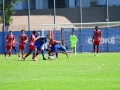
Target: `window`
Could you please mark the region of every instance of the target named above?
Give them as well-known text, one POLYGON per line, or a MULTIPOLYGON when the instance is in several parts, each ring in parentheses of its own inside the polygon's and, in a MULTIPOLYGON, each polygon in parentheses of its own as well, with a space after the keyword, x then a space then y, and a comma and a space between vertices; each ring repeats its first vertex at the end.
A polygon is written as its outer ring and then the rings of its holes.
MULTIPOLYGON (((56 8, 64 8, 68 7, 69 3, 69 0, 55 0, 56 8)), ((48 8, 54 8, 54 0, 48 0, 48 8)))

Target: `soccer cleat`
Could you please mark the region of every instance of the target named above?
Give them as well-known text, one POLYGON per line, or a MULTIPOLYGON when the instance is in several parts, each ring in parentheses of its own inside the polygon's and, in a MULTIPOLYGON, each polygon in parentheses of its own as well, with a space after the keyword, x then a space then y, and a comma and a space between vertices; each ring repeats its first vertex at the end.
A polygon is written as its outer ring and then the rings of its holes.
POLYGON ((20 58, 17 59, 20 60, 20 58))
POLYGON ((10 57, 9 58, 10 60, 10 57))
POLYGON ((37 61, 37 59, 35 58, 32 60, 37 61))
POLYGON ((45 58, 43 58, 43 60, 48 60, 45 58))
POLYGON ((98 56, 98 54, 95 55, 98 56))
POLYGON ((49 55, 48 60, 51 60, 52 62, 52 57, 51 59, 49 55))
POLYGON ((48 59, 50 59, 50 56, 48 56, 48 59))

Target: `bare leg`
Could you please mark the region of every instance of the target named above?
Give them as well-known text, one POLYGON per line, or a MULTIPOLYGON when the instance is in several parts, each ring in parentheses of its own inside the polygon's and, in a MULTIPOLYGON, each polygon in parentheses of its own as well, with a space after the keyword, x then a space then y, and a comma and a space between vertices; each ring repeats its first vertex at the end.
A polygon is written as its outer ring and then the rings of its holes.
POLYGON ((21 50, 19 50, 18 53, 18 57, 20 60, 20 54, 21 50))
POLYGON ((22 55, 22 59, 24 55, 24 50, 21 50, 22 55))

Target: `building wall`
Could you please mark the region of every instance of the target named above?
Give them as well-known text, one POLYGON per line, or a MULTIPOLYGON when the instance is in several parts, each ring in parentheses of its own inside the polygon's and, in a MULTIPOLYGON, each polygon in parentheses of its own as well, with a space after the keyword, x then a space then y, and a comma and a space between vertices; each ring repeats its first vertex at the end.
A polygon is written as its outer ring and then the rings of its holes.
MULTIPOLYGON (((117 5, 115 6, 120 6, 120 0, 108 0, 108 5, 110 6, 117 5)), ((106 5, 106 0, 97 0, 97 4, 100 5, 106 5)))
MULTIPOLYGON (((90 8, 83 8, 82 12, 83 16, 82 14, 83 18, 83 22, 102 22, 106 21, 107 16, 106 7, 92 7, 90 8)), ((60 21, 62 20, 57 20, 57 16, 61 16, 66 17, 69 21, 70 19, 71 23, 80 23, 81 19, 80 21, 80 9, 78 8, 63 8, 59 9, 56 9, 56 17, 57 23, 62 23, 66 22, 63 20, 63 22, 58 22, 60 21)), ((120 21, 120 16, 119 18, 120 14, 120 7, 110 7, 109 10, 109 15, 110 21, 120 21)), ((50 16, 49 15, 53 16, 54 14, 53 9, 47 9, 42 10, 37 10, 37 11, 35 10, 31 11, 31 15, 46 15, 50 16)), ((20 14, 20 12, 15 13, 19 15, 20 15, 24 13, 23 12, 20 14)))
POLYGON ((22 2, 18 2, 14 5, 13 10, 22 10, 23 8, 23 3, 22 2))
MULTIPOLYGON (((82 0, 82 7, 90 7, 90 5, 91 7, 90 2, 96 2, 97 5, 101 6, 105 6, 106 4, 106 0, 82 0)), ((36 5, 35 9, 48 9, 48 0, 36 0, 35 3, 36 1, 36 5)), ((80 3, 80 0, 65 0, 65 4, 68 9, 68 7, 71 8, 79 7, 80 3)), ((13 9, 16 10, 20 10, 27 9, 27 4, 24 0, 24 2, 20 2, 16 4, 15 4, 13 9)), ((120 6, 120 0, 108 0, 109 7, 110 6, 120 6)))

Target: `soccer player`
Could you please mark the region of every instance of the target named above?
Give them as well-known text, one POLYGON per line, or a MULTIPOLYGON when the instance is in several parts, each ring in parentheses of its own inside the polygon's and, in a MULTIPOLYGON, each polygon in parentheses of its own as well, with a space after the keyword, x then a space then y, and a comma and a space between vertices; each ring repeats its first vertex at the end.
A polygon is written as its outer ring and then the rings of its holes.
POLYGON ((54 52, 54 49, 53 51, 50 55, 49 58, 52 56, 54 56, 54 53, 57 52, 58 52, 58 50, 62 51, 62 53, 66 54, 66 55, 68 59, 68 52, 67 54, 66 49, 68 49, 68 47, 67 46, 63 46, 59 44, 55 45, 56 48, 54 52))
MULTIPOLYGON (((50 38, 48 48, 48 56, 49 54, 48 58, 50 55, 50 53, 57 50, 56 46, 57 44, 61 44, 61 42, 53 39, 54 38, 50 38)), ((55 52, 56 56, 56 60, 58 60, 58 52, 55 52)))
POLYGON ((34 44, 37 39, 39 39, 39 37, 36 38, 35 35, 36 35, 36 31, 33 31, 33 32, 30 37, 29 44, 29 51, 25 56, 23 59, 25 60, 27 56, 28 57, 32 52, 33 50, 34 52, 34 56, 33 60, 36 61, 37 60, 36 57, 36 52, 34 44))
POLYGON ((95 26, 95 30, 94 31, 92 40, 93 44, 93 47, 94 55, 96 55, 96 52, 98 57, 99 48, 101 39, 101 33, 102 35, 101 29, 100 31, 98 26, 95 26), (97 53, 96 50, 96 45, 97 47, 97 53))
POLYGON ((13 36, 12 31, 9 31, 9 34, 5 37, 6 43, 6 51, 4 55, 5 55, 5 59, 6 57, 6 56, 8 53, 9 51, 9 59, 12 53, 12 50, 11 52, 13 44, 15 39, 14 34, 13 36))
MULTIPOLYGON (((49 37, 47 34, 46 37, 41 37, 35 42, 35 46, 37 50, 37 52, 36 57, 38 54, 40 50, 43 58, 43 60, 47 60, 44 55, 44 51, 45 47, 44 46, 47 42, 47 40, 49 37)), ((39 33, 38 34, 39 36, 39 33)))
POLYGON ((26 48, 26 43, 28 40, 28 38, 26 34, 25 35, 25 30, 21 30, 21 36, 20 34, 18 39, 19 43, 19 46, 18 59, 20 59, 20 51, 22 55, 22 60, 23 58, 24 52, 25 46, 26 48))
POLYGON ((60 50, 65 54, 66 54, 66 55, 68 59, 68 52, 67 54, 66 49, 68 49, 68 47, 66 46, 59 45, 61 46, 57 49, 60 50))
POLYGON ((70 37, 70 42, 72 51, 72 55, 73 54, 77 53, 75 52, 76 44, 78 40, 73 31, 72 34, 70 37))

